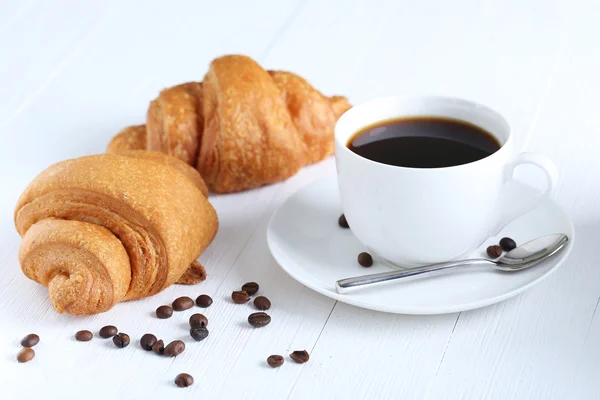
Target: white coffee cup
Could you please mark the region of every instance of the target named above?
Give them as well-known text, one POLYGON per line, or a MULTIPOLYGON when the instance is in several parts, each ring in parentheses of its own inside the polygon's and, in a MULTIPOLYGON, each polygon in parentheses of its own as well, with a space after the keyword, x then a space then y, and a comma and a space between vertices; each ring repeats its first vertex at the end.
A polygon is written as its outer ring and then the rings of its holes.
POLYGON ((353 233, 368 249, 384 259, 399 265, 410 266, 450 260, 467 255, 511 221, 535 208, 552 190, 558 180, 558 173, 553 163, 544 156, 533 153, 514 154, 511 130, 506 120, 496 112, 480 104, 456 98, 440 97, 388 97, 378 99, 353 107, 340 118, 335 127, 335 147, 339 189, 344 213, 353 233), (498 151, 480 160, 462 165, 439 168, 413 168, 393 166, 373 161, 356 154, 347 147, 347 143, 356 132, 376 122, 397 118, 416 116, 435 116, 465 121, 482 128, 494 136, 502 146, 498 151), (522 164, 534 164, 545 172, 547 182, 545 190, 534 198, 519 199, 520 204, 509 204, 505 195, 507 184, 512 179, 515 167, 522 164))

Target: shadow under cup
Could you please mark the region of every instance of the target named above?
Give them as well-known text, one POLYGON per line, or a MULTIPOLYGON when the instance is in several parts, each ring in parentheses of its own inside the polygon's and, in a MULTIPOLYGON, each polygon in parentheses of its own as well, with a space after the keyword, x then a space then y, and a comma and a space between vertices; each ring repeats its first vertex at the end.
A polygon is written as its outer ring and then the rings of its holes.
POLYGON ((339 190, 344 213, 354 235, 375 254, 395 264, 409 266, 452 260, 465 255, 483 243, 501 223, 505 183, 512 178, 512 146, 510 126, 502 116, 485 106, 465 100, 443 97, 389 97, 374 100, 352 108, 341 117, 335 127, 335 148, 339 190), (356 154, 347 147, 347 143, 354 134, 364 128, 380 121, 408 117, 439 117, 464 121, 477 126, 494 136, 502 147, 491 155, 471 163, 441 168, 413 168, 394 166, 373 161, 356 154))

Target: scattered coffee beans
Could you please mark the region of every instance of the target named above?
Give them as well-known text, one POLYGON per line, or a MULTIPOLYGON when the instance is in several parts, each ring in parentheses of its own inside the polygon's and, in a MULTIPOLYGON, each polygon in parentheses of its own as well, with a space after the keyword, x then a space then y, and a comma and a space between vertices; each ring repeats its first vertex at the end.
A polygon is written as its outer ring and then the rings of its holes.
POLYGON ((181 354, 185 349, 185 344, 183 341, 179 340, 175 340, 167 345, 164 349, 164 355, 170 357, 175 357, 181 354))
POLYGON ((116 347, 120 348, 124 348, 128 346, 130 343, 130 338, 127 334, 123 333, 119 333, 114 336, 112 340, 116 347))
POLYGON ((349 228, 349 227, 348 223, 344 214, 341 214, 341 215, 338 220, 338 223, 340 227, 345 228, 349 228))
POLYGON ((250 298, 247 292, 242 290, 243 291, 236 291, 232 292, 232 296, 231 296, 234 303, 238 304, 242 304, 248 302, 250 298))
POLYGON ((271 303, 268 298, 267 298, 263 296, 259 296, 254 299, 254 304, 257 309, 263 311, 270 309, 271 305, 271 303))
POLYGON ((165 305, 161 306, 156 309, 156 314, 157 318, 162 319, 166 319, 170 318, 173 314, 173 308, 169 306, 165 305))
POLYGON ((373 259, 371 255, 369 253, 365 252, 361 252, 358 256, 358 262, 361 266, 366 267, 371 267, 373 264, 373 259))
POLYGON ((207 326, 208 322, 207 318, 202 314, 198 313, 192 315, 189 319, 189 324, 192 329, 194 329, 203 328, 207 326))
POLYGON ((211 297, 205 294, 201 294, 203 295, 198 296, 196 300, 196 305, 199 307, 206 308, 212 305, 213 301, 211 297))
POLYGON ((172 306, 175 311, 182 311, 190 309, 194 305, 194 301, 189 297, 185 296, 181 297, 180 297, 173 301, 172 306))
POLYGON ((284 358, 280 355, 272 355, 268 357, 267 360, 268 365, 274 368, 280 367, 284 362, 284 358))
POLYGON ((140 344, 143 350, 150 351, 153 349, 153 345, 157 343, 157 339, 155 335, 151 334, 144 334, 140 340, 140 344))
POLYGON ((163 340, 158 340, 157 342, 152 345, 152 351, 156 353, 156 354, 163 355, 165 349, 163 340))
POLYGON ((201 327, 199 328, 194 328, 190 329, 190 334, 193 339, 197 341, 201 341, 207 338, 209 334, 209 330, 205 327, 201 327))
POLYGON ((175 384, 179 387, 187 387, 191 386, 194 382, 194 380, 192 376, 186 373, 180 373, 175 379, 175 384))
POLYGON ((494 259, 499 258, 502 254, 502 249, 500 246, 496 245, 494 245, 487 247, 487 251, 486 249, 487 254, 489 257, 494 259))
POLYGON ((108 325, 110 326, 104 326, 104 327, 100 329, 99 334, 101 337, 106 339, 114 337, 118 332, 118 331, 117 327, 108 325))
POLYGON ((75 335, 75 339, 78 341, 86 342, 92 340, 93 336, 92 332, 91 332, 88 330, 80 330, 82 331, 78 331, 75 335))
POLYGON ((24 363, 28 362, 34 358, 35 356, 35 352, 32 348, 26 347, 25 347, 18 353, 17 358, 18 362, 20 363, 24 363))
POLYGON ((20 343, 22 347, 32 347, 39 343, 40 339, 38 335, 33 333, 29 334, 22 339, 20 343))
POLYGON ((307 351, 306 350, 298 351, 291 352, 290 356, 295 362, 300 363, 304 363, 308 361, 309 361, 309 355, 307 351))
POLYGON ((257 313, 253 313, 248 317, 248 321, 252 326, 257 327, 262 327, 268 325, 271 321, 271 317, 267 314, 263 312, 255 312, 257 313))
POLYGON ((500 240, 499 244, 502 249, 503 250, 508 252, 516 248, 517 247, 516 242, 512 239, 508 237, 505 237, 500 240))
POLYGON ((248 282, 242 286, 242 291, 246 291, 248 294, 248 295, 252 296, 258 292, 259 288, 259 287, 258 283, 254 282, 248 282))

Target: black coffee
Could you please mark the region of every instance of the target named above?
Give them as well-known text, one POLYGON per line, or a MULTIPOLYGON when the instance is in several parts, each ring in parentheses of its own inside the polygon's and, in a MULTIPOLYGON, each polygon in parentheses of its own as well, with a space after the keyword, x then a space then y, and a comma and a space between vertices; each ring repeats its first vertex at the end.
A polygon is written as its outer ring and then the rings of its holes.
POLYGON ((479 127, 463 121, 438 117, 411 117, 381 121, 366 127, 355 133, 348 142, 347 147, 357 154, 373 161, 396 166, 418 168, 434 168, 447 167, 465 164, 482 159, 494 153, 500 148, 500 144, 491 134, 479 127))

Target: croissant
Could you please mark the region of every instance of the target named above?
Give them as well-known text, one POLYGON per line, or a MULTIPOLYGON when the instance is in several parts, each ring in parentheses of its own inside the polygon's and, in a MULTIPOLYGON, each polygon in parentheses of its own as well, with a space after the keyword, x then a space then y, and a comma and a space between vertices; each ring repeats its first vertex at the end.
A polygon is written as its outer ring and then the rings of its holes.
POLYGON ((107 149, 107 153, 117 153, 129 150, 146 150, 146 125, 139 125, 137 126, 131 126, 124 129, 114 136, 110 142, 107 149))
POLYGON ((61 162, 50 167, 37 176, 25 190, 18 202, 15 212, 15 226, 23 239, 19 252, 19 259, 24 275, 48 288, 51 302, 57 311, 77 315, 92 314, 107 311, 119 301, 143 298, 157 293, 176 282, 191 283, 204 279, 206 275, 203 267, 195 260, 214 238, 218 225, 217 215, 205 196, 206 187, 196 170, 179 160, 162 153, 139 151, 130 151, 119 155, 111 154, 88 156, 61 162))
POLYGON ((164 152, 180 159, 197 168, 211 191, 224 193, 249 189, 283 180, 293 175, 303 166, 317 162, 333 153, 333 131, 336 121, 350 106, 345 97, 338 96, 328 97, 324 96, 298 75, 283 71, 266 71, 248 56, 230 55, 213 60, 203 82, 190 82, 163 90, 149 106, 145 130, 146 140, 145 147, 140 138, 143 134, 144 126, 130 127, 119 133, 109 144, 108 152, 130 149, 146 149, 164 152))

